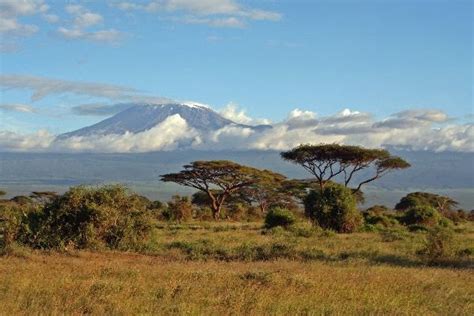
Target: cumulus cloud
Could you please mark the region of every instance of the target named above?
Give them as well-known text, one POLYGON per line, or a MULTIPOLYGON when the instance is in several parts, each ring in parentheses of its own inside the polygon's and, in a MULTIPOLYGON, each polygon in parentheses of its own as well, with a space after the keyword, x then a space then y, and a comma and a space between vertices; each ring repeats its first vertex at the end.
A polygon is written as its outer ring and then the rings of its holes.
POLYGON ((205 24, 216 27, 244 27, 249 20, 259 21, 277 21, 281 19, 282 15, 277 12, 253 8, 241 4, 234 0, 152 0, 145 3, 140 3, 125 1, 114 2, 114 6, 123 11, 131 11, 138 10, 151 13, 174 14, 173 19, 184 23, 201 24, 205 24))
POLYGON ((297 129, 311 127, 316 127, 319 123, 319 122, 316 118, 317 114, 311 111, 299 110, 301 109, 296 108, 289 113, 287 118, 285 122, 285 126, 286 124, 290 130, 293 129, 297 129))
POLYGON ((261 124, 266 125, 271 123, 271 121, 267 119, 254 119, 247 115, 245 110, 239 108, 238 104, 234 103, 235 102, 231 102, 218 112, 223 116, 223 117, 240 124, 253 125, 259 125, 261 124))
POLYGON ((48 11, 48 7, 43 0, 24 0, 20 1, 16 0, 0 0, 0 33, 4 36, 29 36, 37 32, 39 28, 35 25, 31 24, 25 24, 19 21, 19 18, 23 16, 29 16, 44 13, 48 11))
POLYGON ((51 150, 51 145, 55 138, 55 136, 45 130, 41 130, 37 132, 30 134, 21 134, 10 131, 0 131, 0 151, 40 151, 51 150))
MULTIPOLYGON (((266 128, 240 124, 231 124, 217 130, 208 131, 196 130, 178 114, 171 116, 156 126, 144 132, 96 136, 61 138, 54 139, 53 135, 43 132, 37 135, 20 135, 9 132, 0 132, 0 149, 8 150, 92 151, 97 152, 140 152, 189 148, 208 150, 232 149, 285 150, 303 143, 317 144, 324 143, 334 143, 358 145, 374 148, 390 146, 420 150, 474 152, 474 123, 456 124, 447 120, 447 116, 443 111, 425 110, 418 110, 399 112, 377 122, 370 114, 349 110, 345 110, 331 116, 318 118, 315 112, 296 109, 289 113, 287 118, 266 128), (391 128, 386 125, 387 120, 406 120, 411 122, 402 128, 391 128)), ((232 104, 222 111, 230 118, 240 123, 249 123, 252 119, 232 104)), ((88 105, 81 107, 80 112, 98 112, 111 110, 105 105, 88 105)))
POLYGON ((169 117, 156 126, 146 131, 136 134, 128 132, 122 135, 114 134, 101 136, 79 137, 73 137, 66 139, 57 140, 51 144, 53 150, 64 151, 69 151, 116 152, 143 152, 159 150, 172 150, 177 148, 179 144, 187 143, 191 143, 199 133, 188 126, 186 121, 178 113, 169 117))
POLYGON ((42 17, 46 22, 53 24, 59 22, 60 20, 59 16, 58 16, 54 14, 43 14, 42 17))
POLYGON ((29 105, 23 104, 0 104, 0 110, 13 112, 32 113, 36 112, 36 109, 29 105))
POLYGON ((69 26, 62 26, 57 29, 57 34, 65 39, 72 40, 83 40, 95 42, 117 44, 123 39, 124 33, 112 28, 108 29, 98 29, 90 30, 90 28, 102 24, 104 20, 103 16, 98 13, 93 12, 81 5, 77 4, 71 4, 65 6, 65 11, 72 16, 72 20, 69 26))

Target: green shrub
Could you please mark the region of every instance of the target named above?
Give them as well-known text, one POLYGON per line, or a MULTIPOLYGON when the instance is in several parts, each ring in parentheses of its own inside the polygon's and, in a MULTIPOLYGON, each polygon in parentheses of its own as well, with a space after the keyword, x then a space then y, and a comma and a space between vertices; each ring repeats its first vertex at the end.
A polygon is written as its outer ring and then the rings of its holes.
POLYGON ((285 209, 279 208, 275 208, 270 210, 267 214, 265 218, 265 228, 269 229, 274 227, 281 226, 286 228, 295 223, 296 219, 294 214, 290 211, 285 209))
POLYGON ((289 227, 289 230, 294 236, 299 237, 304 237, 308 238, 316 235, 316 234, 321 232, 321 229, 317 227, 306 221, 294 224, 289 227))
POLYGON ((353 195, 351 190, 341 185, 336 184, 326 185, 322 192, 318 191, 311 191, 305 199, 304 201, 305 209, 305 214, 318 225, 325 229, 331 229, 341 233, 348 233, 356 231, 361 226, 363 222, 362 216, 356 207, 356 200, 353 195))
POLYGON ((428 206, 419 206, 408 209, 401 220, 407 225, 420 225, 430 227, 440 224, 441 217, 440 213, 432 207, 428 206))
POLYGON ((0 248, 2 252, 6 252, 17 244, 27 244, 32 236, 30 225, 31 218, 38 212, 38 208, 32 204, 24 205, 26 204, 10 203, 0 205, 0 248))
POLYGON ((29 225, 32 232, 31 245, 38 248, 57 248, 61 249, 71 247, 83 249, 88 248, 96 249, 105 247, 116 249, 126 249, 138 247, 147 237, 153 225, 152 215, 147 210, 147 205, 141 197, 135 194, 131 194, 124 187, 116 185, 108 185, 98 188, 81 186, 72 188, 62 196, 57 197, 45 205, 42 212, 34 214, 29 218, 29 225))
POLYGON ((375 205, 362 213, 365 223, 369 225, 373 225, 381 227, 393 227, 399 225, 399 223, 397 220, 387 207, 378 205, 375 205))
POLYGON ((426 262, 430 264, 437 263, 445 259, 452 257, 455 253, 454 234, 452 230, 444 227, 436 226, 428 231, 427 238, 424 247, 417 252, 426 262))
POLYGON ((167 212, 165 216, 168 220, 173 220, 179 222, 187 221, 191 219, 193 210, 192 205, 188 197, 182 197, 178 195, 173 196, 171 201, 168 202, 167 212))
POLYGON ((387 242, 391 242, 401 240, 405 240, 409 237, 409 233, 402 227, 403 228, 388 228, 380 231, 380 234, 382 238, 382 241, 387 242))

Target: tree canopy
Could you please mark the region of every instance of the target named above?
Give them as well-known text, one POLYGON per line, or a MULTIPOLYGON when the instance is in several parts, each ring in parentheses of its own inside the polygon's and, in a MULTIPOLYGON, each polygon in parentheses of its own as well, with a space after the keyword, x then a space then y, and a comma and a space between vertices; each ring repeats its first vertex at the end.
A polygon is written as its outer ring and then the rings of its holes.
POLYGON ((372 175, 361 181, 355 187, 355 192, 359 191, 363 185, 380 178, 391 170, 409 168, 410 164, 401 158, 396 156, 392 156, 387 150, 381 149, 369 149, 358 146, 354 146, 334 144, 310 145, 306 144, 281 153, 282 158, 286 160, 300 165, 314 175, 322 191, 325 185, 329 181, 334 181, 335 177, 342 178, 344 186, 348 187, 354 179, 354 175, 359 171, 371 168, 373 169, 372 175))
POLYGON ((232 193, 255 184, 276 175, 272 172, 267 170, 262 170, 238 164, 234 162, 225 160, 216 160, 212 161, 196 161, 184 166, 182 172, 166 174, 161 176, 161 180, 165 182, 174 182, 186 186, 191 187, 206 193, 211 202, 211 207, 215 219, 219 218, 222 207, 225 201, 232 193))
POLYGON ((411 208, 421 206, 429 206, 434 208, 438 210, 443 213, 444 212, 451 211, 453 207, 457 207, 458 202, 454 200, 449 197, 427 192, 412 192, 403 197, 400 201, 395 207, 395 209, 400 211, 404 211, 411 208))

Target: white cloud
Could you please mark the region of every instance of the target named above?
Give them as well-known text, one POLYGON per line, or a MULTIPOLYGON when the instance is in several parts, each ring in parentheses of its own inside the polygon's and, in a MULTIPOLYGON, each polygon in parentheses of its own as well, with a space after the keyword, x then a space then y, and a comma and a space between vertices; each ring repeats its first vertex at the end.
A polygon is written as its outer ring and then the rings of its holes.
POLYGON ((7 111, 16 112, 29 113, 33 113, 37 111, 32 107, 32 106, 24 104, 0 104, 0 110, 7 111))
POLYGON ((38 151, 51 150, 51 145, 55 138, 56 137, 45 130, 41 130, 37 132, 32 134, 19 134, 14 132, 8 131, 0 131, 0 151, 38 151))
POLYGON ((67 139, 59 140, 51 144, 53 150, 64 151, 122 152, 144 152, 158 150, 172 150, 177 148, 180 143, 186 142, 190 144, 198 134, 195 130, 189 128, 186 122, 178 113, 169 117, 156 126, 146 131, 136 134, 128 132, 122 135, 115 134, 102 136, 80 137, 72 137, 67 139))
POLYGON ((140 97, 137 90, 122 86, 108 84, 88 82, 73 81, 47 78, 43 77, 27 75, 8 75, 0 75, 0 86, 9 89, 28 90, 32 91, 32 101, 36 101, 50 95, 61 94, 72 94, 86 96, 102 97, 114 100, 126 100, 140 97))
MULTIPOLYGON (((268 127, 251 127, 254 120, 231 102, 221 113, 228 118, 243 125, 229 125, 214 131, 199 131, 192 128, 180 115, 174 115, 149 130, 135 134, 128 132, 122 135, 114 135, 61 138, 54 140, 53 136, 43 131, 33 135, 21 135, 6 131, 0 132, 0 150, 86 151, 101 152, 140 152, 189 148, 208 150, 235 149, 284 150, 306 143, 314 144, 327 143, 336 143, 357 145, 374 148, 389 146, 408 148, 418 150, 474 152, 474 124, 456 124, 448 121, 445 113, 438 110, 411 110, 393 114, 386 119, 376 120, 368 113, 346 110, 327 117, 318 118, 315 112, 296 109, 290 112, 287 118, 268 127), (397 119, 397 124, 393 128, 386 122, 397 119)), ((102 114, 117 110, 115 105, 91 104, 79 106, 75 109, 83 114, 102 114)), ((67 89, 72 89, 78 93, 90 93, 87 86, 66 86, 67 89)), ((50 89, 42 86, 34 88, 42 90, 39 94, 51 93, 50 89)), ((123 91, 112 89, 106 94, 114 96, 123 91)), ((63 91, 64 87, 53 85, 57 91, 63 91)), ((25 112, 32 110, 24 107, 25 112)), ((10 111, 14 106, 8 106, 10 111)), ((14 108, 21 111, 21 107, 14 108)))
POLYGON ((90 28, 103 23, 104 19, 100 14, 93 12, 81 5, 76 4, 72 4, 65 7, 66 12, 73 16, 73 19, 70 26, 62 26, 57 29, 57 34, 63 38, 70 40, 83 40, 100 43, 118 44, 124 37, 126 35, 122 32, 112 28, 108 29, 90 30, 90 28))
POLYGON ((84 13, 77 15, 74 21, 75 26, 79 28, 84 28, 92 26, 102 22, 103 18, 100 14, 88 12, 84 12, 84 13))
POLYGON ((219 114, 228 119, 236 123, 250 125, 269 124, 272 122, 267 119, 256 119, 252 118, 247 115, 245 110, 239 108, 238 104, 234 103, 235 102, 230 102, 227 106, 220 110, 219 109, 219 114))
POLYGON ((442 123, 448 121, 449 117, 443 112, 438 110, 428 110, 419 109, 415 110, 409 110, 396 113, 381 122, 377 122, 374 126, 380 128, 408 129, 421 125, 425 125, 429 126, 433 123, 442 123))
POLYGON ((139 10, 151 13, 169 14, 173 14, 175 20, 185 23, 198 24, 205 24, 216 27, 244 27, 249 20, 261 21, 265 20, 270 21, 276 21, 280 20, 282 16, 280 13, 266 10, 252 8, 241 4, 233 0, 152 0, 145 3, 128 2, 126 1, 115 2, 114 6, 121 10, 128 11, 139 10))
POLYGON ((38 27, 34 25, 22 24, 21 24, 14 18, 0 18, 0 33, 18 36, 28 36, 33 34, 37 32, 38 31, 38 27))
POLYGON ((46 14, 42 15, 42 18, 49 23, 53 24, 59 22, 60 20, 59 16, 58 16, 54 14, 46 14))
POLYGON ((24 24, 18 21, 19 18, 23 16, 30 16, 47 12, 48 7, 43 0, 0 0, 0 33, 7 36, 29 36, 37 32, 39 28, 35 25, 29 24, 24 24))
POLYGON ((96 31, 90 32, 86 32, 81 29, 74 28, 70 29, 64 27, 60 27, 57 31, 60 36, 66 39, 73 40, 86 40, 94 42, 103 43, 108 43, 115 44, 119 43, 122 39, 124 35, 123 33, 114 29, 96 31))
POLYGON ((206 24, 210 26, 217 27, 243 28, 247 25, 242 19, 235 17, 213 18, 205 18, 193 16, 184 17, 175 19, 184 23, 189 24, 206 24))

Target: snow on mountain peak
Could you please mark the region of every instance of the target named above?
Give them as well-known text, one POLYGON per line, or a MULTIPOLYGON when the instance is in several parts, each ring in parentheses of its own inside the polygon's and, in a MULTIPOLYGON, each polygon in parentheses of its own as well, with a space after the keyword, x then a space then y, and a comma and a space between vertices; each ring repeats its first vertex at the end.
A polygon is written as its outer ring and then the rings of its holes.
POLYGON ((210 109, 210 106, 205 104, 192 101, 186 101, 181 104, 187 106, 191 108, 203 108, 210 109))

